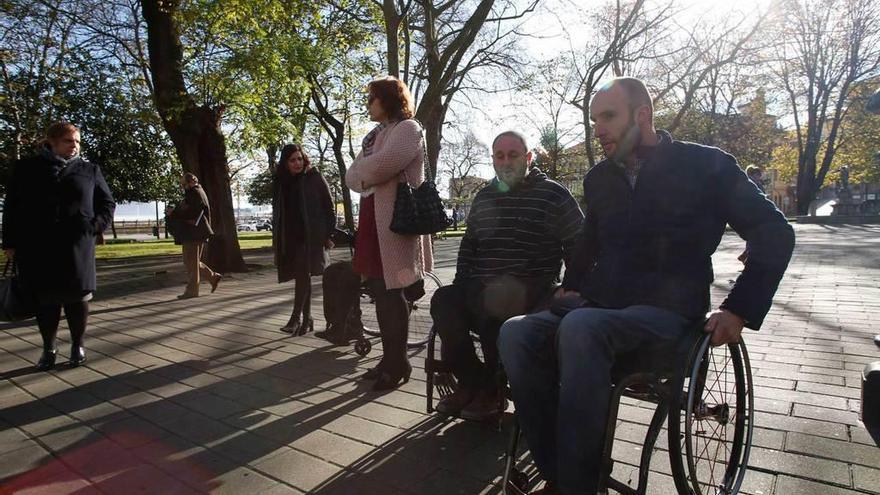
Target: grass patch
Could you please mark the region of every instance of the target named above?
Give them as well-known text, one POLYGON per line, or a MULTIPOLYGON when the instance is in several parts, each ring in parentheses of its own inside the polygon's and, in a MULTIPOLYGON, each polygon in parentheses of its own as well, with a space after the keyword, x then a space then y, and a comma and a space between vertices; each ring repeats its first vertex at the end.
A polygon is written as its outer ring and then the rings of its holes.
MULTIPOLYGON (((167 239, 130 242, 123 242, 126 240, 114 240, 108 239, 108 244, 96 246, 96 257, 100 259, 115 258, 123 258, 143 256, 150 256, 173 255, 181 253, 181 246, 174 244, 173 239, 167 239)), ((247 250, 271 247, 273 234, 265 232, 239 232, 238 237, 242 250, 247 250)))

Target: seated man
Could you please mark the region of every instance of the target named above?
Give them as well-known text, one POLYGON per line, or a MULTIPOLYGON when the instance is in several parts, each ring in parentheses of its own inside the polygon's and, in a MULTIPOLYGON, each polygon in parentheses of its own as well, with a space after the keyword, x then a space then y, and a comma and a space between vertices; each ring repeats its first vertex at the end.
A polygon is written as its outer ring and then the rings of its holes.
POLYGON ((530 168, 531 156, 523 136, 509 131, 497 136, 493 143, 493 161, 496 177, 475 195, 467 221, 466 232, 460 244, 456 274, 452 285, 437 290, 431 301, 431 314, 441 339, 443 360, 449 363, 459 383, 456 392, 442 399, 435 409, 446 414, 458 414, 467 419, 482 420, 499 413, 504 401, 498 391, 496 375, 498 364, 496 341, 499 327, 508 317, 529 312, 540 300, 550 297, 551 287, 557 282, 563 258, 568 258, 574 246, 583 217, 578 204, 567 189, 551 180, 537 168, 530 168), (481 338, 484 364, 477 359, 470 331, 477 332, 481 338))
POLYGON ((605 428, 611 392, 610 374, 615 355, 647 345, 661 345, 679 340, 709 310, 709 290, 713 275, 711 259, 728 223, 750 244, 750 255, 743 270, 724 302, 710 314, 705 328, 715 345, 739 341, 743 326, 759 329, 793 251, 794 235, 785 218, 744 174, 733 157, 719 149, 673 140, 667 132, 654 130, 652 99, 641 80, 618 77, 599 89, 590 104, 590 115, 607 159, 593 167, 584 178, 585 219, 582 234, 560 290, 562 309, 513 318, 502 325, 498 349, 511 386, 516 409, 534 461, 547 483, 540 493, 596 494, 605 428), (573 297, 583 302, 570 305, 573 297))

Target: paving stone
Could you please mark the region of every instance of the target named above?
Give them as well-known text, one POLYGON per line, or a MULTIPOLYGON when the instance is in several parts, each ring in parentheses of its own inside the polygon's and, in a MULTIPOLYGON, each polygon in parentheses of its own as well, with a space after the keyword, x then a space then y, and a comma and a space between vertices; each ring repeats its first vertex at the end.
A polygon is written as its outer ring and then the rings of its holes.
POLYGON ((253 466, 255 470, 282 481, 298 489, 308 492, 325 483, 329 482, 335 476, 342 472, 342 468, 297 451, 292 450, 263 461, 253 466))
POLYGON ((803 417, 841 424, 846 424, 856 426, 862 425, 858 418, 858 414, 849 410, 845 411, 820 407, 807 406, 800 404, 795 404, 793 415, 799 417, 803 417))
POLYGON ((0 454, 0 480, 8 479, 12 477, 38 467, 46 461, 51 459, 50 454, 44 448, 31 440, 26 446, 17 448, 13 451, 0 454))
POLYGON ((60 462, 54 460, 13 478, 4 480, 0 486, 0 491, 5 494, 40 495, 64 495, 68 494, 91 495, 101 493, 88 481, 70 470, 60 462))
POLYGON ((797 433, 788 433, 786 441, 786 451, 846 461, 867 466, 880 466, 880 450, 873 445, 866 445, 853 442, 832 440, 827 438, 797 433))
POLYGON ((845 462, 825 460, 818 458, 759 448, 752 448, 750 463, 777 472, 815 480, 836 483, 840 485, 849 485, 850 481, 849 467, 845 462))
POLYGON ((782 475, 777 478, 776 494, 781 495, 858 495, 859 492, 844 488, 830 485, 809 480, 800 479, 782 475))
POLYGON ((854 487, 858 489, 873 493, 880 493, 880 469, 876 468, 880 463, 875 463, 873 468, 862 466, 854 466, 853 469, 854 487))
POLYGON ((314 430, 295 440, 288 445, 302 452, 306 452, 325 461, 340 465, 344 467, 353 464, 366 457, 374 450, 373 446, 359 442, 321 430, 314 430))

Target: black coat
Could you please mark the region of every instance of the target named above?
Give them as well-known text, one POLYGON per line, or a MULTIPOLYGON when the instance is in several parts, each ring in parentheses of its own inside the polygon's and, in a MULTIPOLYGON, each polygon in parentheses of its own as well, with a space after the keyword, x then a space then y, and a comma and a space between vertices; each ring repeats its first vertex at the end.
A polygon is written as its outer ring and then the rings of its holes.
POLYGON ((110 225, 115 209, 115 202, 98 166, 77 157, 65 163, 47 150, 42 154, 15 162, 8 185, 3 214, 3 249, 14 248, 20 277, 25 285, 39 294, 73 294, 96 290, 95 241, 97 233, 102 232, 110 225))
POLYGON ((185 190, 184 199, 172 212, 168 219, 174 223, 173 232, 175 244, 182 244, 186 242, 203 242, 209 239, 214 234, 211 224, 211 217, 210 206, 206 194, 199 184, 185 190))
POLYGON ((330 261, 324 245, 333 233, 336 225, 335 209, 327 182, 316 168, 312 167, 306 172, 294 177, 286 177, 280 174, 276 175, 273 198, 273 245, 279 282, 290 281, 301 270, 307 269, 311 275, 320 275, 330 261))
POLYGON ((794 232, 782 214, 741 170, 732 156, 716 148, 672 140, 668 134, 660 130, 661 143, 641 167, 635 188, 631 186, 622 168, 607 159, 588 171, 584 181, 585 218, 583 232, 572 266, 567 266, 563 287, 579 291, 586 298, 602 306, 616 308, 644 304, 668 309, 690 318, 699 318, 710 308, 709 289, 713 279, 712 257, 728 224, 749 243, 750 253, 744 269, 721 306, 743 318, 749 328, 758 329, 770 307, 773 296, 788 264, 794 245, 794 232))

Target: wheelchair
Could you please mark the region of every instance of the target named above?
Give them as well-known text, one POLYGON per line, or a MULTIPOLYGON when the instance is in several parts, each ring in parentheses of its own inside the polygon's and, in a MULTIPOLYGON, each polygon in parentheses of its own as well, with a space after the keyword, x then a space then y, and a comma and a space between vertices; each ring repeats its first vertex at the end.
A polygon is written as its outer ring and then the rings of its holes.
MULTIPOLYGON (((347 335, 355 335, 354 342, 354 350, 361 357, 368 355, 372 349, 371 337, 380 337, 378 322, 375 309, 375 301, 366 284, 363 282, 359 284, 358 304, 354 304, 348 312, 345 319, 345 331, 347 335)), ((442 286, 440 279, 433 273, 426 272, 424 279, 424 295, 407 299, 410 306, 409 329, 407 344, 407 349, 416 349, 424 347, 427 343, 432 325, 432 319, 430 313, 430 302, 434 292, 442 286)), ((333 235, 333 240, 338 244, 347 244, 353 257, 354 238, 356 234, 337 228, 333 235)))
MULTIPOLYGON (((374 300, 365 284, 360 284, 359 303, 353 306, 346 317, 346 330, 350 335, 357 334, 353 348, 357 354, 363 357, 371 352, 372 344, 368 337, 380 337, 380 333, 377 320, 374 300)), ((426 271, 424 279, 424 295, 416 299, 408 300, 410 308, 409 325, 407 344, 407 349, 416 349, 424 347, 428 341, 430 332, 433 326, 430 311, 430 300, 436 290, 443 285, 435 274, 426 271)))
MULTIPOLYGON (((612 372, 613 389, 608 413, 598 493, 608 493, 608 489, 627 495, 642 495, 646 493, 651 457, 665 420, 667 424, 668 452, 672 475, 678 495, 722 495, 738 493, 747 469, 753 433, 754 403, 751 370, 747 350, 743 342, 715 347, 710 345, 711 335, 702 333, 703 321, 674 350, 686 365, 680 369, 669 368, 668 353, 658 353, 656 349, 619 354, 612 372), (656 407, 646 433, 639 464, 637 484, 635 488, 612 477, 613 464, 612 451, 621 397, 654 403, 656 407)), ((502 490, 504 494, 526 494, 529 483, 527 475, 516 467, 521 429, 515 420, 506 452, 502 490)))

